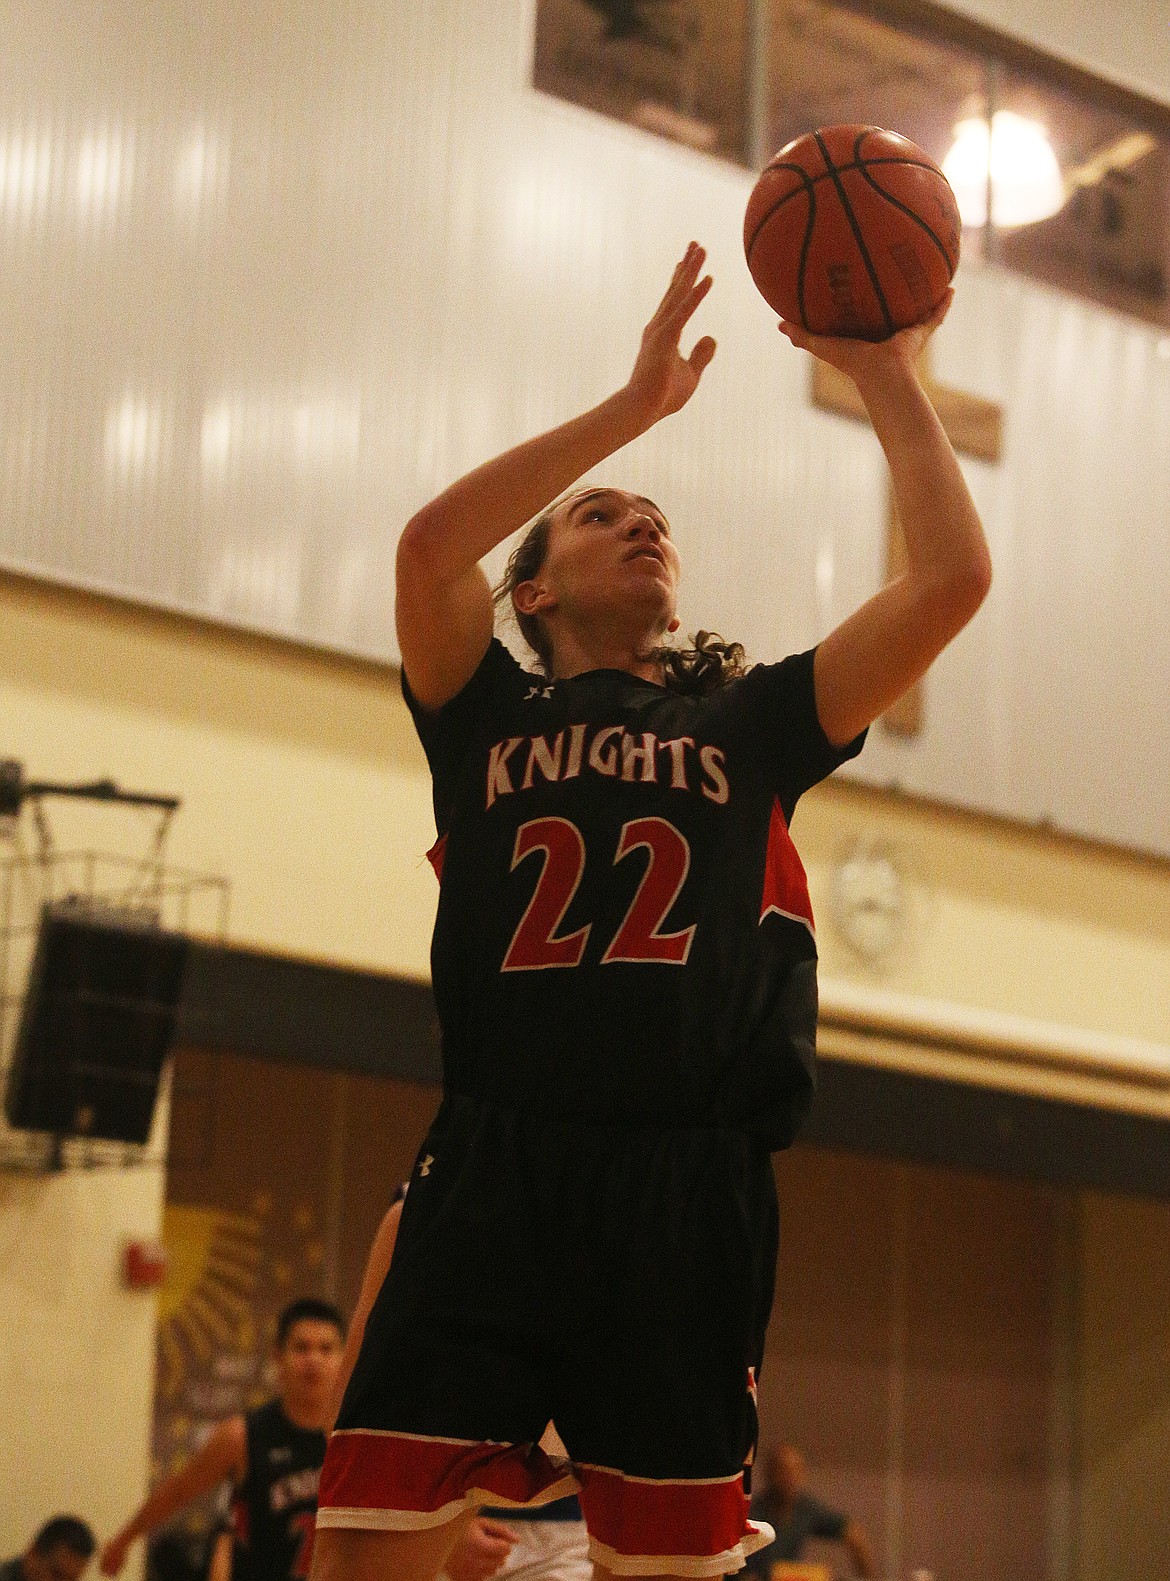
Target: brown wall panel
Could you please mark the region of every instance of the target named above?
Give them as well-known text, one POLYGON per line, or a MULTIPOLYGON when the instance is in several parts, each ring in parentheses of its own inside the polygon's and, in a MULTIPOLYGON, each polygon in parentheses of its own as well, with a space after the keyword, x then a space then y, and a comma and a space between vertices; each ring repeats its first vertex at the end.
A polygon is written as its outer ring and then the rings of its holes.
MULTIPOLYGON (((439 1099, 436 1086, 317 1069, 310 1066, 187 1049, 175 1058, 164 1234, 170 1260, 160 1304, 154 1434, 154 1475, 174 1468, 193 1451, 212 1422, 266 1399, 271 1389, 269 1358, 278 1313, 289 1301, 303 1295, 322 1297, 352 1312, 371 1239, 398 1183, 407 1174, 439 1099)), ((213 1500, 192 1509, 184 1523, 192 1533, 206 1530, 213 1500)))
POLYGON ((1049 1389, 1052 1365, 1056 1224, 1053 1195, 1045 1189, 940 1170, 915 1170, 909 1204, 903 1507, 905 1560, 959 1581, 1044 1574, 1049 1389))
POLYGON ((420 1144, 438 1107, 440 1092, 436 1086, 368 1077, 353 1077, 349 1079, 345 1126, 346 1154, 343 1193, 338 1219, 337 1288, 345 1309, 350 1312, 357 1295, 372 1235, 399 1183, 409 1176, 420 1144))
MULTIPOLYGON (((768 1448, 789 1439, 807 1455, 816 1495, 852 1514, 882 1547, 886 1493, 890 1325, 890 1270, 895 1222, 896 1176, 888 1162, 798 1147, 776 1157, 781 1224, 777 1288, 761 1388, 761 1447, 768 1448)), ((825 1554, 841 1563, 840 1549, 825 1554)))
MULTIPOLYGON (((806 1451, 815 1493, 862 1523, 874 1541, 881 1573, 900 1574, 920 1566, 952 1581, 1006 1581, 1045 1573, 1048 1449, 1057 1200, 1050 1188, 800 1146, 776 1159, 782 1234, 777 1293, 761 1386, 761 1447, 789 1439, 806 1451)), ((841 1552, 817 1545, 815 1551, 841 1565, 841 1552)))

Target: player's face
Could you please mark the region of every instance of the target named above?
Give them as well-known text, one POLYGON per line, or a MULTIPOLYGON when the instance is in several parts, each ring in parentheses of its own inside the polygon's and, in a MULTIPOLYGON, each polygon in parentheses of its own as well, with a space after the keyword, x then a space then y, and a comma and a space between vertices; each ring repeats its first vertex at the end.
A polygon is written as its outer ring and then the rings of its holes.
POLYGON ((605 488, 581 490, 559 506, 552 519, 546 562, 539 575, 555 602, 555 608, 568 619, 620 626, 656 639, 668 626, 674 615, 679 575, 679 558, 664 515, 649 499, 625 491, 605 488))
POLYGON ((315 1402, 330 1395, 337 1378, 342 1354, 342 1339, 336 1327, 330 1322, 305 1318, 293 1324, 282 1347, 276 1352, 276 1364, 280 1394, 300 1401, 315 1402))
POLYGON ((805 1485, 807 1474, 803 1458, 798 1451, 790 1446, 784 1446, 776 1452, 774 1463, 775 1483, 785 1498, 795 1498, 805 1485))

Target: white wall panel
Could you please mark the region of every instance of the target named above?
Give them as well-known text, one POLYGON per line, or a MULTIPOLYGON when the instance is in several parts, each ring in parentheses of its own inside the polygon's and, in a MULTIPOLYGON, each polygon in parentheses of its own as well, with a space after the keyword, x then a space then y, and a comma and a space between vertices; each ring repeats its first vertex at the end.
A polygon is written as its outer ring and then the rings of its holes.
POLYGON ((948 8, 1027 41, 1037 48, 1052 53, 1170 105, 1170 37, 1165 0, 1125 0, 1109 7, 1098 0, 948 0, 948 8))
MULTIPOLYGON (((811 644, 880 582, 888 478, 876 442, 863 427, 812 409, 806 361, 783 342, 747 274, 739 241, 749 174, 535 93, 529 85, 532 0, 205 0, 0 0, 8 68, 0 82, 0 334, 0 560, 11 566, 364 656, 391 658, 393 548, 402 521, 442 485, 492 453, 593 403, 626 377, 642 325, 682 248, 693 235, 708 244, 717 285, 695 329, 719 337, 720 351, 693 404, 601 470, 656 497, 672 519, 684 558, 683 618, 742 639, 759 659, 811 644)), ((875 734, 856 772, 939 798, 1170 853, 1170 363, 1156 333, 1009 276, 964 267, 957 303, 936 345, 937 374, 1004 403, 1007 451, 1001 464, 964 463, 993 544, 998 576, 989 604, 928 677, 928 731, 912 746, 875 734)))
POLYGON ((861 773, 923 793, 1153 850, 1170 850, 1170 717, 1165 706, 1170 672, 1170 346, 1145 328, 1009 275, 969 271, 940 347, 939 372, 1005 404, 1005 456, 1000 465, 964 464, 992 539, 997 581, 984 613, 940 660, 927 680, 929 728, 924 742, 907 746, 876 733, 861 773))

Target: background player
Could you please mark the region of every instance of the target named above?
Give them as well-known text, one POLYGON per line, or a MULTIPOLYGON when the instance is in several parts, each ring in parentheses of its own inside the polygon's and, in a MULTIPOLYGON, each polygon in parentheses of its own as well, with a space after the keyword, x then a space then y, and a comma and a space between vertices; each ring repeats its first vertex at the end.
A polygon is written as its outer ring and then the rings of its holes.
POLYGON ((750 1502, 752 1514, 770 1525, 776 1533, 775 1542, 752 1555, 747 1566, 756 1575, 767 1581, 774 1561, 801 1561, 808 1539, 818 1538, 841 1543, 847 1550, 856 1574, 866 1579, 876 1574, 871 1544, 863 1527, 843 1513, 823 1504, 807 1492, 807 1468, 803 1455, 792 1445, 782 1445, 764 1459, 765 1480, 750 1502))
POLYGON ((179 1471, 161 1480, 134 1516, 102 1549, 99 1566, 106 1577, 119 1574, 131 1544, 165 1524, 188 1504, 229 1480, 232 1486, 232 1581, 296 1581, 309 1573, 319 1479, 332 1412, 345 1332, 344 1319, 332 1304, 306 1297, 288 1305, 279 1316, 274 1349, 277 1396, 262 1406, 219 1422, 199 1451, 179 1471))
POLYGON ((533 1444, 551 1414, 573 1456, 598 1574, 711 1575, 734 1571, 769 1535, 748 1522, 741 1469, 755 1433, 752 1385, 774 1282, 775 1202, 769 1150, 789 1143, 811 1098, 816 966, 806 883, 786 828, 799 795, 859 749, 864 728, 915 682, 983 600, 991 574, 985 540, 956 460, 914 370, 924 342, 945 313, 882 344, 816 341, 785 325, 787 335, 853 376, 888 458, 909 552, 909 568, 808 653, 744 673, 733 649, 669 656, 680 561, 661 511, 640 496, 609 488, 561 494, 601 460, 689 401, 716 348, 707 336, 684 359, 678 337, 710 288, 701 248, 691 245, 645 333, 630 381, 600 406, 468 474, 412 519, 399 545, 397 614, 406 692, 432 771, 442 879, 431 966, 444 1037, 445 1099, 419 1159, 393 1264, 374 1305, 322 1474, 317 1563, 327 1581, 419 1581, 434 1574, 475 1503, 535 1502, 567 1491, 562 1473, 533 1444), (478 561, 541 510, 511 566, 506 586, 546 671, 542 681, 523 671, 492 636, 492 596, 478 561))
POLYGON ((96 1549, 96 1541, 87 1523, 75 1516, 61 1515, 51 1519, 41 1527, 24 1553, 0 1564, 0 1581, 79 1581, 96 1549))

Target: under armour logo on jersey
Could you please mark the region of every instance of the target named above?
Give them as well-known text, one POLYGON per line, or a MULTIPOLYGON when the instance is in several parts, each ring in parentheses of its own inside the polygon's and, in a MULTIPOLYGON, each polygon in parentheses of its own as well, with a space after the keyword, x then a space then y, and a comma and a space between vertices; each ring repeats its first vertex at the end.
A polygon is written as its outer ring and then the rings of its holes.
POLYGON ((538 685, 533 685, 525 695, 524 701, 532 700, 538 698, 544 700, 548 700, 552 698, 554 689, 551 683, 542 686, 538 685))
POLYGON ((431 1166, 435 1160, 433 1155, 427 1154, 421 1162, 419 1169, 420 1177, 425 1177, 429 1175, 431 1166))

